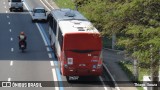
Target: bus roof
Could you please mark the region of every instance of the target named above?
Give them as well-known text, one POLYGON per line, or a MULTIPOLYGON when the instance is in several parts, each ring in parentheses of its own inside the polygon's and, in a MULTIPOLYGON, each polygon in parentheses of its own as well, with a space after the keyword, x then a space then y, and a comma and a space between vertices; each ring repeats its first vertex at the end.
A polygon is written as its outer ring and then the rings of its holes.
POLYGON ((72 10, 67 8, 68 9, 53 9, 51 12, 52 16, 54 17, 56 21, 66 20, 70 20, 74 19, 78 20, 76 19, 83 20, 87 20, 84 16, 77 11, 76 10, 72 10))
POLYGON ((99 34, 98 30, 91 24, 92 23, 88 21, 74 20, 67 21, 69 20, 65 21, 60 21, 59 24, 61 30, 63 35, 67 34, 68 33, 86 33, 95 34, 93 33, 99 34))
POLYGON ((73 10, 66 8, 68 9, 55 9, 51 11, 51 14, 57 22, 58 23, 63 35, 65 35, 67 33, 94 33, 92 34, 97 33, 99 34, 98 30, 93 26, 89 20, 85 18, 82 14, 75 10, 73 10))

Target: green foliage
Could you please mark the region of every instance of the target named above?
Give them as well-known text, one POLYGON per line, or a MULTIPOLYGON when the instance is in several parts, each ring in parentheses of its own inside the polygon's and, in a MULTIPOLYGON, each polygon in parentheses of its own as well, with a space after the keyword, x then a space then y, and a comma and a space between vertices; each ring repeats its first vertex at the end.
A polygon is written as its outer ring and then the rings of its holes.
POLYGON ((75 9, 75 6, 73 1, 71 0, 52 0, 55 2, 57 2, 55 3, 59 6, 57 7, 64 8, 68 8, 75 9))
POLYGON ((151 52, 155 55, 152 57, 156 60, 159 60, 160 56, 158 52, 159 52, 160 48, 160 0, 87 0, 79 10, 92 22, 93 22, 96 27, 101 31, 102 35, 111 35, 114 33, 118 34, 117 39, 118 37, 117 44, 118 45, 124 46, 129 53, 132 53, 132 55, 142 62, 144 62, 149 63, 150 61, 151 56, 151 52), (150 46, 150 45, 152 45, 152 51, 150 46))

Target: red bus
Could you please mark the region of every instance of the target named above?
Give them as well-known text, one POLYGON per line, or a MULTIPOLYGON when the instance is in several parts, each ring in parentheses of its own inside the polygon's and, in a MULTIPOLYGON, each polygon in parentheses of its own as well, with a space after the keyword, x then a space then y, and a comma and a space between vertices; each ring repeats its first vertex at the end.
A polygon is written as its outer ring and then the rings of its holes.
POLYGON ((77 11, 68 9, 55 9, 57 10, 52 10, 50 15, 49 16, 49 33, 51 44, 60 63, 60 68, 62 75, 67 76, 100 76, 102 73, 102 40, 100 34, 96 28, 94 27, 93 26, 90 21, 89 21, 84 17, 77 11))

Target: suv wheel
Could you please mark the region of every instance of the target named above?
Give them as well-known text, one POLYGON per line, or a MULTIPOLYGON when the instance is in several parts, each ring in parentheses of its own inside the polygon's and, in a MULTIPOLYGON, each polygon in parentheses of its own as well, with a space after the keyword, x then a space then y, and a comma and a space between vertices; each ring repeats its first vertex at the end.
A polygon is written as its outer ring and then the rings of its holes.
POLYGON ((35 19, 32 19, 32 22, 35 22, 35 19))
POLYGON ((23 12, 23 8, 21 8, 20 11, 23 12))
POLYGON ((9 8, 10 12, 12 12, 12 8, 9 8))

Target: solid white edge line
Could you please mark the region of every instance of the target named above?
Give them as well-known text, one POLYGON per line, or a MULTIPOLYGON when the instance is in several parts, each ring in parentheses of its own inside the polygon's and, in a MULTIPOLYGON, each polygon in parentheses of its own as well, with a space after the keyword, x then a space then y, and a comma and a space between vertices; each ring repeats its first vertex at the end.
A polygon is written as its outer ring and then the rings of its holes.
POLYGON ((43 5, 48 9, 49 12, 51 10, 41 1, 43 0, 40 0, 43 5))
MULTIPOLYGON (((46 47, 47 45, 47 41, 46 41, 44 36, 41 30, 41 29, 37 23, 35 23, 40 33, 45 44, 46 47)), ((30 11, 25 2, 23 2, 25 7, 26 7, 28 11, 30 11)), ((30 14, 31 16, 31 12, 29 12, 30 14)))
POLYGON ((100 75, 99 78, 103 85, 103 88, 106 90, 108 90, 103 81, 102 77, 100 75))
POLYGON ((113 81, 115 85, 116 90, 120 90, 120 89, 117 84, 115 80, 112 75, 108 69, 103 62, 103 65, 105 69, 105 71, 106 69, 108 73, 111 77, 111 78, 113 81))
MULTIPOLYGON (((38 24, 36 22, 36 26, 37 26, 40 33, 46 46, 47 46, 47 43, 41 30, 38 24)), ((58 81, 57 78, 56 72, 54 67, 52 70, 53 78, 54 81, 58 81)), ((29 9, 26 4, 25 2, 24 4, 28 11, 29 11, 29 9)), ((59 87, 55 87, 55 90, 59 90, 59 87)), ((29 12, 30 14, 31 16, 31 12, 29 12)))
POLYGON ((44 36, 41 30, 41 29, 37 23, 35 23, 38 28, 39 31, 42 37, 46 47, 47 45, 48 47, 47 41, 46 41, 44 36))
POLYGON ((53 58, 52 57, 51 53, 48 53, 49 58, 53 58))
MULTIPOLYGON (((52 70, 53 78, 54 81, 58 81, 57 78, 56 72, 54 67, 52 70)), ((55 86, 55 90, 60 90, 58 89, 60 88, 55 86)))
POLYGON ((48 1, 45 0, 46 3, 53 9, 55 8, 51 6, 48 1))
POLYGON ((52 61, 50 61, 51 66, 54 66, 54 62, 52 61))
POLYGON ((8 81, 11 81, 11 78, 8 78, 8 81))
POLYGON ((11 61, 10 64, 10 66, 13 66, 13 61, 11 61))

